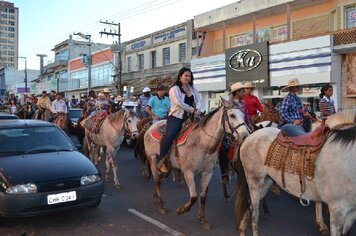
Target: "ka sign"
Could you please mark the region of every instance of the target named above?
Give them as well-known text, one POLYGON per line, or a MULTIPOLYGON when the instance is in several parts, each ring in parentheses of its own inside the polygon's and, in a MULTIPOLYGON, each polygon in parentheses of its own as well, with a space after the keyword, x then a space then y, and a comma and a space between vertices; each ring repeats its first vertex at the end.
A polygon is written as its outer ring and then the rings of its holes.
POLYGON ((265 87, 269 86, 268 58, 268 43, 266 42, 256 44, 248 45, 232 48, 225 50, 226 72, 227 90, 233 83, 240 82, 252 81, 257 87, 265 87))

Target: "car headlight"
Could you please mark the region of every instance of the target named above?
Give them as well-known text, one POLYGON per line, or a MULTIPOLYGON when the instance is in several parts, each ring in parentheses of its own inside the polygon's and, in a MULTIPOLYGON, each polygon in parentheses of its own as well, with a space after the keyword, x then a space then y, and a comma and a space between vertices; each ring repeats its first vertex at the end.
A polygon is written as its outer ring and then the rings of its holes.
POLYGON ((86 176, 82 176, 81 179, 81 185, 83 186, 92 184, 100 181, 101 179, 102 178, 98 175, 90 175, 86 176))
POLYGON ((13 186, 10 187, 6 189, 6 193, 11 194, 20 194, 35 193, 37 192, 37 188, 36 184, 30 183, 26 184, 21 184, 13 186))

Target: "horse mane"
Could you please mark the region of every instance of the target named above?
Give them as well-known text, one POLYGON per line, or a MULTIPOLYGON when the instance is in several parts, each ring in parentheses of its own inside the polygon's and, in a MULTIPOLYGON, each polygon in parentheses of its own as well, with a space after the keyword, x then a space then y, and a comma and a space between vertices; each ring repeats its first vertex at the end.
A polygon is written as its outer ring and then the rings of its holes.
POLYGON ((326 123, 328 124, 339 123, 348 122, 352 122, 356 123, 356 109, 354 108, 352 109, 348 109, 341 111, 340 112, 327 117, 326 123), (334 122, 337 121, 339 122, 334 122))
POLYGON ((335 128, 331 129, 330 134, 329 132, 329 137, 333 136, 331 142, 338 142, 346 146, 351 143, 353 145, 356 140, 356 125, 352 123, 344 123, 346 124, 341 124, 336 126, 335 128))
MULTIPOLYGON (((206 115, 205 115, 199 123, 199 126, 204 126, 211 117, 218 111, 220 111, 218 110, 222 107, 219 107, 211 111, 206 115)), ((197 125, 196 127, 198 127, 197 125)))
POLYGON ((116 123, 121 120, 124 115, 125 111, 124 109, 120 110, 120 111, 110 114, 107 118, 110 122, 111 123, 116 123))

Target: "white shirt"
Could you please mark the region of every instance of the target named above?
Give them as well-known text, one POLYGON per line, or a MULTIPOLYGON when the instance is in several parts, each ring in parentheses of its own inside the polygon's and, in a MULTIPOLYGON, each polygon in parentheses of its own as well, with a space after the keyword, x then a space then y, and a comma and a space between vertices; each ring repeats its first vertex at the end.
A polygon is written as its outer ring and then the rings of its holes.
POLYGON ((51 111, 56 114, 56 113, 60 112, 67 113, 67 106, 64 100, 54 100, 52 103, 51 111))
MULTIPOLYGON (((176 85, 172 87, 171 87, 169 91, 169 98, 171 102, 170 112, 169 115, 171 115, 181 119, 183 118, 184 111, 191 113, 194 112, 194 108, 184 103, 185 95, 185 94, 181 92, 179 87, 176 85)), ((200 110, 202 109, 202 105, 201 98, 197 89, 193 86, 188 85, 194 97, 194 102, 195 104, 197 109, 200 110)))

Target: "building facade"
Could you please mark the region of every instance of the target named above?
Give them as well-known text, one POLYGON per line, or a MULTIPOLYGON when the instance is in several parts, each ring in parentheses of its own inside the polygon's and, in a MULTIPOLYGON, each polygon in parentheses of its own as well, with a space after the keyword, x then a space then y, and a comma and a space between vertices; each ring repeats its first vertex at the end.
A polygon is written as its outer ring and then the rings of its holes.
POLYGON ((196 53, 195 41, 193 33, 193 20, 188 20, 188 21, 141 37, 127 42, 124 44, 123 53, 123 69, 122 78, 123 91, 127 97, 129 95, 141 95, 143 87, 150 87, 153 92, 158 84, 163 84, 167 89, 175 82, 179 70, 183 67, 190 67, 190 62, 195 50, 196 53))
POLYGON ((348 108, 351 103, 342 103, 344 95, 342 72, 343 59, 341 54, 334 52, 333 33, 340 30, 356 27, 356 14, 355 1, 347 0, 318 0, 314 1, 300 0, 274 0, 270 1, 242 1, 225 6, 194 17, 194 24, 198 32, 205 36, 198 44, 199 51, 198 58, 192 60, 192 67, 197 76, 206 105, 211 108, 211 104, 216 104, 217 95, 225 94, 232 82, 251 80, 255 82, 257 87, 255 94, 264 101, 281 98, 285 95, 279 92, 281 87, 285 86, 290 78, 296 77, 306 85, 303 90, 301 96, 304 100, 312 103, 317 110, 318 96, 321 86, 326 83, 331 83, 334 88, 334 97, 338 108, 348 108), (247 59, 251 58, 245 50, 249 48, 254 51, 255 46, 268 41, 267 55, 261 55, 261 59, 267 57, 268 65, 267 69, 268 79, 256 77, 247 80, 243 73, 227 74, 228 70, 234 66, 228 63, 230 58, 225 57, 232 49, 243 63, 248 63, 247 59), (204 62, 214 58, 219 60, 214 61, 215 65, 208 65, 204 62), (222 86, 212 86, 220 82, 222 86))
POLYGON ((13 3, 2 1, 0 3, 0 61, 0 67, 12 67, 18 70, 18 39, 19 31, 19 10, 13 3))

